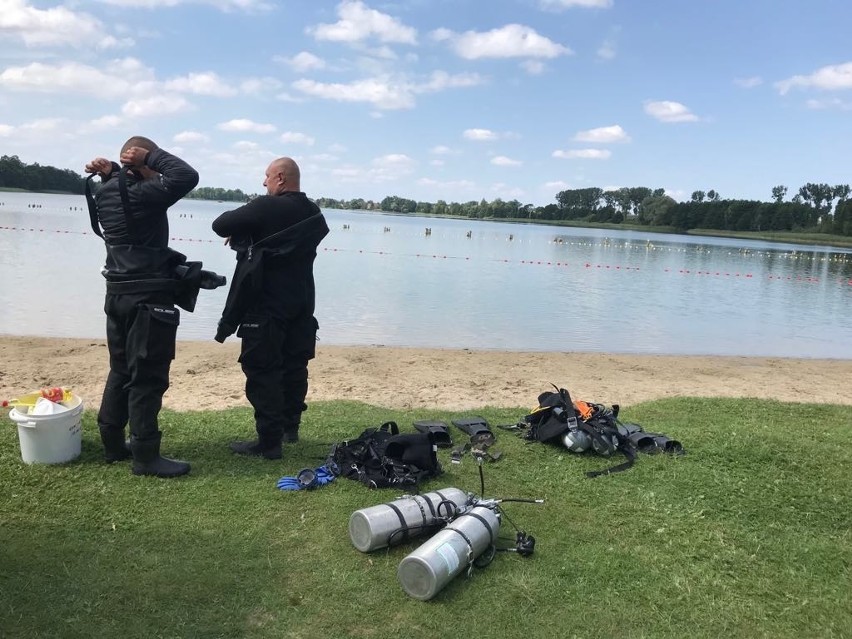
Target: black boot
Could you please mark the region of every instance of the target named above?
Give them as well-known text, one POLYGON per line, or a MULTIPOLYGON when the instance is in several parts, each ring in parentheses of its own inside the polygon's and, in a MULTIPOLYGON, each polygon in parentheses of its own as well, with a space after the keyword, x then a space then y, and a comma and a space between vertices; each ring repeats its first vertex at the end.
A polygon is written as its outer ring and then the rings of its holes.
POLYGON ((131 438, 131 448, 133 456, 132 471, 134 475, 156 476, 162 478, 169 478, 181 476, 190 472, 190 463, 167 458, 160 456, 160 444, 162 434, 158 432, 155 438, 142 440, 131 438))
POLYGON ((122 461, 131 458, 132 454, 129 446, 129 442, 125 440, 124 429, 120 429, 100 425, 99 428, 103 446, 104 444, 105 461, 109 464, 122 461))
POLYGON ((229 444, 230 449, 235 453, 241 455, 262 457, 269 460, 277 460, 282 459, 282 445, 280 441, 265 441, 259 440, 257 441, 236 441, 229 444))
POLYGON ((299 440, 299 433, 301 413, 297 413, 286 420, 283 430, 283 443, 297 443, 299 440))

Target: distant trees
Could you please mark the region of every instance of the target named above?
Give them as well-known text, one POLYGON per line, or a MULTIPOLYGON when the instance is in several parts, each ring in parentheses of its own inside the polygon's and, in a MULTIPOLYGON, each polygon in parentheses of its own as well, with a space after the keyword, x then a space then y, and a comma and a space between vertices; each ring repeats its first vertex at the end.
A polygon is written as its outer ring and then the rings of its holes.
POLYGON ((198 187, 189 193, 186 197, 192 199, 196 199, 224 201, 247 202, 251 197, 247 195, 239 189, 226 189, 218 187, 198 187))
POLYGON ((427 214, 475 219, 509 219, 539 221, 573 221, 589 223, 629 223, 648 226, 669 227, 684 231, 695 228, 737 231, 808 231, 852 235, 852 207, 849 203, 850 187, 844 184, 832 187, 804 185, 790 201, 782 201, 788 190, 786 186, 780 185, 772 189, 773 202, 765 202, 754 200, 724 200, 716 190, 697 190, 691 194, 689 201, 679 202, 665 193, 664 188, 630 187, 608 190, 597 187, 563 190, 556 194, 554 203, 539 207, 514 200, 506 201, 501 199, 460 202, 417 202, 398 196, 389 196, 380 201, 318 199, 317 203, 324 208, 373 209, 404 214, 427 214), (830 209, 829 192, 838 201, 832 212, 830 209))
MULTIPOLYGON (((771 189, 772 201, 744 200, 724 200, 714 189, 693 191, 688 201, 678 202, 661 188, 629 187, 607 190, 597 187, 564 190, 555 194, 555 203, 539 207, 516 200, 472 200, 464 203, 439 200, 434 203, 413 200, 399 196, 387 196, 379 202, 358 198, 347 200, 320 197, 315 200, 320 207, 356 210, 378 210, 395 213, 463 217, 473 219, 503 219, 541 221, 576 221, 582 223, 629 223, 638 225, 670 227, 678 230, 701 229, 739 231, 809 231, 852 236, 852 190, 848 184, 807 183, 798 189, 790 201, 783 201, 789 190, 784 184, 771 189)), ((82 193, 84 178, 73 171, 25 164, 16 156, 0 156, 0 187, 39 191, 82 193)), ((244 194, 241 190, 201 186, 190 193, 191 198, 244 202, 256 196, 244 194)))
POLYGON ((45 192, 62 192, 82 195, 85 179, 82 175, 68 169, 60 169, 50 166, 41 166, 37 163, 31 164, 24 163, 15 155, 11 156, 3 155, 0 159, 0 187, 7 188, 15 188, 32 191, 45 192))
POLYGON ((786 186, 782 185, 779 185, 772 188, 772 195, 774 202, 778 203, 782 202, 788 190, 786 186))

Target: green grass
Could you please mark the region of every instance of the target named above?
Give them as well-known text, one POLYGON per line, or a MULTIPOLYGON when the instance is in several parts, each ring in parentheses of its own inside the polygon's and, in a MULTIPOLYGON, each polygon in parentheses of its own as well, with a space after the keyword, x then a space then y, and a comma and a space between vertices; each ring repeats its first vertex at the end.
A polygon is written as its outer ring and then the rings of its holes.
MULTIPOLYGON (((544 505, 506 504, 510 518, 537 538, 536 552, 529 559, 503 552, 489 567, 455 579, 429 603, 408 598, 397 581, 396 567, 416 542, 367 555, 352 548, 347 529, 349 515, 356 509, 386 502, 399 494, 393 490, 372 491, 344 478, 316 491, 280 492, 276 479, 322 463, 330 444, 391 419, 410 432, 413 419, 451 419, 462 414, 422 411, 396 411, 350 402, 314 403, 305 415, 303 442, 287 448, 284 462, 237 458, 227 450, 227 441, 253 432, 250 410, 163 414, 164 452, 193 462, 192 475, 174 480, 132 477, 127 464, 103 465, 92 413, 84 414, 83 454, 77 462, 55 466, 22 464, 14 424, 0 430, 0 637, 248 637, 365 638, 411 637, 852 637, 852 481, 852 407, 680 398, 622 408, 622 417, 681 440, 689 453, 681 458, 642 456, 628 472, 589 480, 583 471, 607 467, 613 460, 573 455, 557 447, 525 443, 510 432, 496 430, 503 459, 484 468, 486 496, 546 498, 544 505)), ((479 492, 478 468, 469 456, 458 466, 441 450, 445 474, 421 487, 425 490, 453 486, 479 492)), ((476 410, 493 424, 517 422, 526 408, 476 410)))

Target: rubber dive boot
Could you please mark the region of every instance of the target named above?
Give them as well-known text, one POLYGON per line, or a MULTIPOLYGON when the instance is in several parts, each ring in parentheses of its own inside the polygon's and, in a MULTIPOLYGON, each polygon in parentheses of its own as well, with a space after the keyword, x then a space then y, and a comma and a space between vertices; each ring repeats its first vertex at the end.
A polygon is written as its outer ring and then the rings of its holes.
POLYGON ((104 458, 106 463, 110 464, 126 460, 132 458, 132 453, 129 446, 129 442, 125 439, 124 430, 110 427, 99 426, 100 433, 104 449, 104 458))
POLYGON ((155 438, 147 440, 139 440, 131 438, 131 448, 133 455, 132 471, 133 475, 152 476, 163 478, 171 478, 181 476, 190 472, 191 467, 188 462, 170 459, 160 455, 160 445, 162 433, 158 433, 155 438))
POLYGON ((259 441, 236 441, 229 444, 230 449, 236 454, 248 456, 262 457, 269 460, 278 460, 282 459, 282 446, 281 442, 273 443, 267 443, 259 441))
POLYGON ((284 444, 291 443, 297 443, 299 440, 300 416, 302 415, 298 414, 294 416, 291 415, 290 418, 285 421, 285 425, 283 429, 283 434, 282 441, 284 444))

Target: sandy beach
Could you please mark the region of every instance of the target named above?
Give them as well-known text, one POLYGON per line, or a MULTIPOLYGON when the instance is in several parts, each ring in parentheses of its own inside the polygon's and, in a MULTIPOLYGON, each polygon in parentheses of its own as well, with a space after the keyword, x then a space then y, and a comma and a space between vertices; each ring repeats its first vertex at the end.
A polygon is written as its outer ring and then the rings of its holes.
MULTIPOLYGON (((626 406, 653 399, 678 396, 749 397, 783 401, 852 404, 852 360, 827 360, 741 357, 663 356, 581 353, 542 353, 394 348, 378 346, 350 347, 320 345, 311 364, 308 401, 343 399, 356 400, 387 408, 428 408, 453 411, 485 406, 506 407, 532 407, 539 393, 556 385, 567 388, 575 398, 608 404, 616 403, 626 406)), ((0 336, 0 398, 9 399, 48 385, 72 387, 90 409, 98 406, 108 367, 107 349, 104 340, 0 336)), ((244 379, 237 361, 239 341, 231 338, 227 343, 179 341, 164 406, 177 410, 204 410, 248 405, 243 392, 244 379)))

